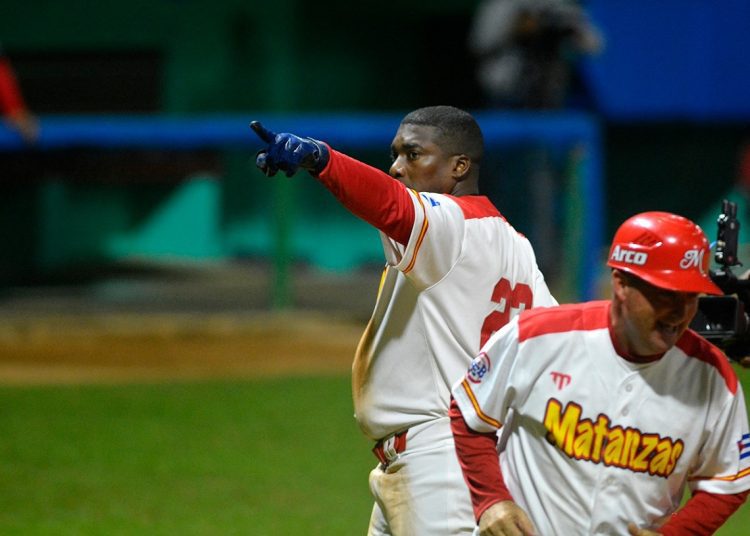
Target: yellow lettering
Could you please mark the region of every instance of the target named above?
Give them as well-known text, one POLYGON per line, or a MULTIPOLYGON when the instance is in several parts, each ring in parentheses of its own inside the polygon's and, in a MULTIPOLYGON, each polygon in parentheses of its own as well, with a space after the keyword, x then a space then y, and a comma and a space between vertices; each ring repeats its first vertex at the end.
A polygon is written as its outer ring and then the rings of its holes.
POLYGON ((610 431, 604 454, 604 463, 607 465, 614 465, 618 463, 622 454, 624 438, 623 430, 619 427, 616 427, 610 431))
POLYGON ((669 476, 673 471, 684 449, 684 445, 682 441, 678 440, 673 444, 671 454, 669 462, 664 476, 669 476))
POLYGON ((547 436, 549 440, 560 448, 569 456, 573 456, 573 445, 576 425, 580 419, 581 413, 581 407, 571 402, 567 405, 563 415, 560 414, 562 406, 560 402, 554 399, 550 399, 547 406, 544 423, 545 427, 548 431, 547 436))
POLYGON ((668 477, 674 470, 684 450, 684 443, 680 440, 673 441, 670 437, 662 437, 657 434, 644 434, 638 429, 619 426, 611 426, 611 420, 604 414, 599 414, 596 420, 582 419, 583 407, 571 401, 563 408, 563 403, 551 397, 547 404, 543 424, 547 431, 546 439, 570 458, 604 464, 638 472, 647 472, 653 475, 668 477))
POLYGON ((591 459, 597 464, 601 459, 601 450, 604 438, 606 437, 609 430, 609 419, 604 415, 600 414, 597 420, 597 423, 594 429, 594 444, 591 459))
POLYGON ((625 444, 620 462, 621 467, 630 467, 632 462, 636 456, 641 438, 640 433, 637 429, 628 428, 625 432, 625 444))
POLYGON ((585 419, 578 424, 574 444, 573 454, 576 459, 580 459, 589 460, 591 455, 591 449, 593 441, 593 425, 591 421, 587 419, 585 419))
POLYGON ((671 443, 668 439, 664 439, 659 441, 656 448, 656 452, 649 465, 649 473, 653 475, 658 475, 662 476, 665 475, 670 458, 672 449, 671 447, 671 443))
POLYGON ((636 458, 632 463, 633 470, 641 472, 642 471, 644 472, 648 470, 649 463, 649 459, 658 442, 658 436, 651 434, 645 434, 642 438, 642 443, 643 447, 640 451, 636 458))

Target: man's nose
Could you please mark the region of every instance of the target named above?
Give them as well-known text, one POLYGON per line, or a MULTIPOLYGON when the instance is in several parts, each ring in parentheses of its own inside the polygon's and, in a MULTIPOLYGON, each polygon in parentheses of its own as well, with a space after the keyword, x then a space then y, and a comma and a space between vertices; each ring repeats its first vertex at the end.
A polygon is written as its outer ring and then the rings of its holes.
POLYGON ((394 160, 389 170, 390 175, 395 178, 402 178, 404 174, 403 171, 403 166, 401 163, 401 158, 399 157, 394 160))

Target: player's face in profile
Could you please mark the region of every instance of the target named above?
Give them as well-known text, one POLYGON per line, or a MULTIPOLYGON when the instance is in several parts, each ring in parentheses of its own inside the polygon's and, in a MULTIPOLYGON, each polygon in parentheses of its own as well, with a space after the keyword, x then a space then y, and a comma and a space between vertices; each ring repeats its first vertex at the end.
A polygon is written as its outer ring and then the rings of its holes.
POLYGON ((621 300, 622 308, 622 331, 628 351, 636 355, 645 356, 663 353, 670 349, 684 333, 697 310, 698 304, 698 294, 668 290, 656 287, 639 278, 621 273, 621 287, 618 296, 621 300))
POLYGON ((452 176, 453 155, 446 154, 435 142, 437 132, 435 127, 409 124, 402 124, 399 128, 391 145, 391 154, 393 162, 389 172, 395 178, 408 187, 420 192, 451 193, 456 184, 452 176))

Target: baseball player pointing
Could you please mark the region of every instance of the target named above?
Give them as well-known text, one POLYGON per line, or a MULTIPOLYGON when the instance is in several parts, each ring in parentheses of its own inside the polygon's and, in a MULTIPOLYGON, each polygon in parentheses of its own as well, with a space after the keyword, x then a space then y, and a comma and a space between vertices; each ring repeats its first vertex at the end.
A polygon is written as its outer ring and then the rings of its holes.
POLYGON ((556 305, 546 285, 528 240, 515 231, 486 197, 478 195, 479 166, 484 148, 480 128, 470 114, 447 105, 417 109, 404 117, 390 147, 393 159, 389 175, 351 158, 318 141, 289 134, 275 134, 255 122, 252 127, 266 145, 255 162, 269 176, 281 170, 290 176, 300 168, 308 170, 351 211, 380 230, 386 261, 375 308, 354 357, 352 383, 356 418, 365 435, 372 439, 378 464, 370 475, 370 489, 375 499, 368 534, 408 536, 471 534, 475 526, 470 497, 457 460, 448 415, 451 384, 465 370, 484 341, 520 311, 537 305, 556 305))
POLYGON ((722 294, 707 274, 710 252, 701 228, 685 218, 664 212, 647 212, 628 219, 617 231, 609 253, 613 299, 524 312, 491 337, 462 379, 454 385, 451 418, 457 453, 471 493, 479 534, 555 534, 710 535, 744 502, 750 488, 750 436, 743 392, 725 355, 687 327, 697 309, 698 293, 722 294), (498 464, 495 437, 499 428, 503 450, 498 464), (685 487, 692 497, 680 508, 685 487))

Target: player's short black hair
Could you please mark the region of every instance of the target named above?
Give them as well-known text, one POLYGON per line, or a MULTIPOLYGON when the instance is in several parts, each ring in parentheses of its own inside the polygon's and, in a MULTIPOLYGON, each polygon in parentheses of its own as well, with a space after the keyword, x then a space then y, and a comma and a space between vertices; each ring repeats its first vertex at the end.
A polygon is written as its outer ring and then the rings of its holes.
POLYGON ((436 143, 445 150, 453 154, 467 154, 476 165, 481 160, 484 150, 483 136, 480 128, 473 116, 469 113, 453 106, 440 105, 420 108, 409 113, 402 119, 401 124, 410 124, 434 127, 440 132, 436 143))

